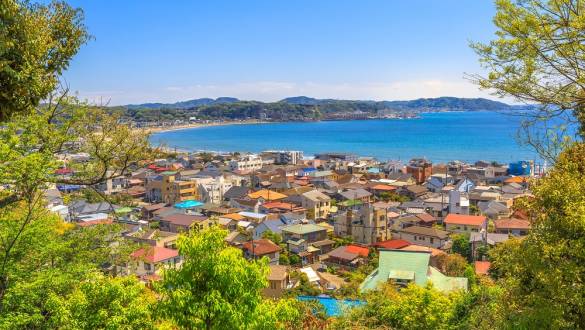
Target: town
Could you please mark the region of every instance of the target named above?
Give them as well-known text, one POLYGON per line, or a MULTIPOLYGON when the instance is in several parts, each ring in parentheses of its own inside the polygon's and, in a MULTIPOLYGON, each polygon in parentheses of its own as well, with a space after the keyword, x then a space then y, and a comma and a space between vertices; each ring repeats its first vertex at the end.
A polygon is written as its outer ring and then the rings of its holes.
MULTIPOLYGON (((389 282, 402 288, 411 283, 422 286, 431 283, 441 292, 468 290, 469 275, 489 278, 490 263, 488 251, 495 246, 512 238, 526 236, 532 227, 522 202, 531 196, 527 183, 543 171, 528 160, 504 165, 482 161, 472 164, 456 161, 437 165, 426 159, 413 159, 405 163, 398 161, 381 162, 373 158, 344 153, 322 153, 306 158, 301 151, 267 151, 257 154, 179 153, 166 150, 163 158, 146 160, 142 166, 136 165, 128 175, 111 178, 94 186, 67 185, 59 184, 46 191, 49 209, 58 214, 66 221, 82 227, 117 224, 123 224, 122 238, 137 243, 141 246, 131 253, 129 262, 112 266, 117 274, 134 275, 147 285, 160 279, 161 269, 180 268, 183 260, 176 247, 176 241, 182 233, 218 226, 230 232, 225 239, 228 244, 241 250, 244 257, 253 260, 267 259, 270 266, 269 285, 262 293, 268 298, 293 297, 319 300, 326 305, 327 300, 355 302, 361 292, 376 289, 380 283, 389 282)), ((75 174, 72 164, 88 160, 85 154, 61 154, 62 166, 54 174, 64 179, 75 174)), ((331 317, 337 315, 340 309, 335 304, 327 311, 331 317)))

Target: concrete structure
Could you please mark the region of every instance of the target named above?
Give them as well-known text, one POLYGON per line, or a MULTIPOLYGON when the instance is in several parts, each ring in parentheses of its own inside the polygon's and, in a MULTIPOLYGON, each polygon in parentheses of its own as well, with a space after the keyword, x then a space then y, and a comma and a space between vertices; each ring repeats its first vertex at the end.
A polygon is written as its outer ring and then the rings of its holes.
POLYGON ((349 209, 335 217, 334 230, 336 236, 345 237, 347 236, 352 237, 355 242, 368 245, 383 241, 389 238, 389 231, 387 227, 388 221, 388 211, 384 208, 377 208, 371 205, 366 204, 359 207, 354 207, 349 209))
POLYGON ((229 162, 229 167, 231 171, 242 171, 246 172, 258 170, 262 168, 263 164, 263 159, 255 155, 249 155, 237 160, 233 160, 229 162))
POLYGON ((425 159, 412 159, 406 167, 406 173, 411 174, 414 178, 417 184, 421 184, 425 182, 428 177, 432 175, 432 162, 425 159))

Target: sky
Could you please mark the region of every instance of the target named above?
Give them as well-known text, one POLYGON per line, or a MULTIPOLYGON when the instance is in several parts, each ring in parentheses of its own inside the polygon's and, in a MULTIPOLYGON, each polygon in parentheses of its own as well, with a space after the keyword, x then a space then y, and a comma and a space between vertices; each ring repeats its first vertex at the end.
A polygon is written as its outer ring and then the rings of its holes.
POLYGON ((286 97, 302 95, 319 98, 378 100, 401 100, 445 96, 495 98, 468 81, 465 73, 482 73, 476 54, 469 47, 469 41, 487 41, 493 38, 494 28, 491 21, 496 9, 491 0, 359 0, 292 0, 202 1, 70 0, 70 5, 84 9, 86 27, 94 38, 84 45, 63 76, 64 81, 82 98, 97 103, 114 105, 151 102, 174 102, 197 98, 229 96, 247 100, 276 101, 286 97))

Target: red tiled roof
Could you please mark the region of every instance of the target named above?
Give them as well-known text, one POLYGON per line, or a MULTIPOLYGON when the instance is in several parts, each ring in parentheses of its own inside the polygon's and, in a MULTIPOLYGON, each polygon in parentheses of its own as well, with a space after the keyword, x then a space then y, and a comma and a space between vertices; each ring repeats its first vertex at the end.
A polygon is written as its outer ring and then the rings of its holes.
POLYGON ((131 257, 137 259, 143 259, 151 263, 155 263, 173 258, 178 256, 178 251, 172 249, 156 246, 144 248, 137 250, 131 254, 131 257))
POLYGON ((389 191, 393 191, 397 189, 396 187, 388 185, 382 184, 377 184, 371 188, 372 190, 389 191))
POLYGON ((486 220, 485 216, 464 215, 458 214, 449 214, 445 217, 444 222, 447 224, 454 224, 481 226, 486 220))
POLYGON ((376 243, 374 246, 379 248, 392 249, 400 249, 405 247, 411 245, 411 243, 405 240, 399 239, 391 239, 393 240, 388 240, 376 243))
POLYGON ((437 220, 435 217, 427 213, 421 213, 416 215, 416 217, 420 219, 422 221, 426 223, 431 222, 433 222, 437 220))
POLYGON ((476 274, 481 275, 487 275, 491 264, 489 261, 475 261, 474 265, 475 271, 476 274))
POLYGON ((356 245, 348 245, 346 248, 346 252, 357 254, 363 257, 368 257, 369 253, 369 249, 368 248, 356 245))
POLYGON ((282 249, 278 245, 267 239, 260 239, 258 240, 250 241, 243 244, 243 250, 247 250, 257 256, 260 256, 272 253, 278 252, 282 249), (252 247, 252 243, 254 244, 252 247))

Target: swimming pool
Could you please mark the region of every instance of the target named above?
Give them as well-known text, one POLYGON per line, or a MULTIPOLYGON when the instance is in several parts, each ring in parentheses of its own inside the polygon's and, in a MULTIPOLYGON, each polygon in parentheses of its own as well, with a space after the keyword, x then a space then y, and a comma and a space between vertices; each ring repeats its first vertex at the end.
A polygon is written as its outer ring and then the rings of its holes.
POLYGON ((358 300, 349 300, 351 299, 340 300, 329 297, 302 296, 299 296, 296 298, 300 301, 318 301, 324 306, 327 316, 338 316, 342 314, 346 309, 348 309, 365 304, 365 302, 358 300))

